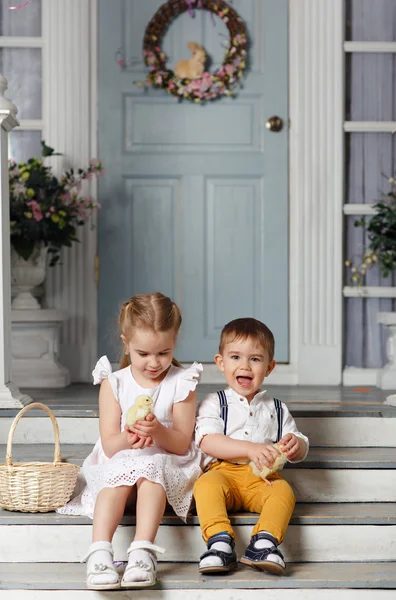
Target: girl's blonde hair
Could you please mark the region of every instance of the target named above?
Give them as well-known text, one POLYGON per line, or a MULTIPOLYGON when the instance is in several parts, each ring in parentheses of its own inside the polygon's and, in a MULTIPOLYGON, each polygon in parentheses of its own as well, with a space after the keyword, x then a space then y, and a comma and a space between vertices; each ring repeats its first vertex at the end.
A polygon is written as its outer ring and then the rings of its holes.
MULTIPOLYGON (((148 294, 140 294, 132 297, 126 302, 122 304, 119 316, 119 328, 121 332, 127 340, 131 338, 133 329, 138 328, 148 329, 157 332, 161 332, 173 330, 176 338, 181 325, 182 319, 180 311, 177 305, 168 297, 159 292, 148 294)), ((130 365, 130 360, 129 355, 124 354, 120 366, 121 369, 130 365)), ((173 357, 172 364, 177 366, 181 366, 177 360, 173 357)))

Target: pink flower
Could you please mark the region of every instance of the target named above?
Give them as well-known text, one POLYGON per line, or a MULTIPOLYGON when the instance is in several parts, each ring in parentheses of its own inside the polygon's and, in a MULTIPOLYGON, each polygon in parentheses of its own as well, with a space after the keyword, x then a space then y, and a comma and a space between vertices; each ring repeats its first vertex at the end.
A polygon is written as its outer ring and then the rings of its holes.
POLYGON ((230 75, 234 73, 235 72, 235 68, 234 66, 230 64, 226 64, 225 67, 226 73, 230 75))
POLYGON ((42 212, 40 207, 37 201, 36 200, 32 200, 26 204, 31 207, 33 215, 33 217, 36 222, 40 222, 43 218, 42 212))

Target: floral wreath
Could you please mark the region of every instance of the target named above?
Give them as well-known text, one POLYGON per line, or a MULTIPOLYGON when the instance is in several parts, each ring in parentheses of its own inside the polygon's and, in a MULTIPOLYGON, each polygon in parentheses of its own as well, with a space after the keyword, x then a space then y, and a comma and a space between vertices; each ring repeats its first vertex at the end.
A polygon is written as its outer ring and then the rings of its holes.
POLYGON ((144 34, 143 49, 144 60, 149 70, 146 81, 139 84, 145 87, 154 86, 165 90, 180 100, 187 99, 198 103, 202 101, 215 99, 224 96, 231 96, 236 88, 240 87, 239 80, 242 76, 246 67, 247 49, 246 51, 247 39, 246 29, 243 21, 236 11, 223 0, 169 0, 159 8, 148 24, 144 34), (172 21, 181 14, 187 11, 191 14, 193 7, 198 9, 207 10, 221 18, 228 28, 230 39, 222 65, 212 73, 206 71, 199 79, 182 79, 176 76, 172 70, 166 68, 166 56, 160 45, 163 37, 172 21))

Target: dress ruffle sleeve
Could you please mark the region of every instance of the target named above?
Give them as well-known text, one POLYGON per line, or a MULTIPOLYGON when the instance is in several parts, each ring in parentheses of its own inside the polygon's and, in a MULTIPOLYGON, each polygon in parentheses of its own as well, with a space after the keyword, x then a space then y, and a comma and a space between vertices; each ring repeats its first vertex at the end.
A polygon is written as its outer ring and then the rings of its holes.
POLYGON ((98 361, 92 373, 93 379, 93 383, 94 385, 102 383, 106 379, 107 379, 112 372, 112 368, 107 356, 102 356, 98 361))
POLYGON ((203 369, 202 364, 194 362, 189 368, 185 369, 180 373, 178 381, 177 381, 175 397, 174 398, 174 403, 177 403, 186 399, 191 391, 195 390, 201 376, 203 369))

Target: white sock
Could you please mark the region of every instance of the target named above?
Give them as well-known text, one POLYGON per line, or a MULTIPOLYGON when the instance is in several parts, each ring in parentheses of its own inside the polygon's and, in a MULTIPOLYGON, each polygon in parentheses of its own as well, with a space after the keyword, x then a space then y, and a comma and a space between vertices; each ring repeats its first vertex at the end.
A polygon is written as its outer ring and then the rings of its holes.
POLYGON ((126 569, 130 567, 130 569, 124 576, 124 581, 131 582, 142 582, 151 580, 154 573, 154 579, 156 574, 156 568, 157 562, 155 552, 143 549, 135 549, 130 552, 126 569))
MULTIPOLYGON (((259 539, 254 543, 254 547, 258 549, 269 548, 274 546, 273 542, 267 539, 259 539)), ((281 557, 275 554, 269 554, 266 559, 267 560, 271 562, 274 562, 281 565, 283 567, 285 567, 285 564, 281 557)), ((269 533, 267 532, 262 532, 265 533, 269 533)), ((273 534, 268 534, 271 535, 273 534)))
MULTIPOLYGON (((216 556, 209 556, 202 559, 199 564, 200 567, 215 567, 223 565, 221 558, 216 556)), ((227 553, 231 553, 232 549, 231 545, 223 541, 219 541, 211 545, 211 549, 222 551, 227 553)))
POLYGON ((87 573, 93 574, 94 579, 94 583, 98 585, 105 584, 117 583, 119 578, 118 574, 109 570, 103 571, 102 566, 106 566, 113 567, 113 557, 112 544, 109 542, 95 542, 91 544, 89 551, 94 550, 87 560, 87 573), (102 549, 95 550, 93 549, 98 546, 102 549), (103 548, 107 546, 108 550, 103 548))

